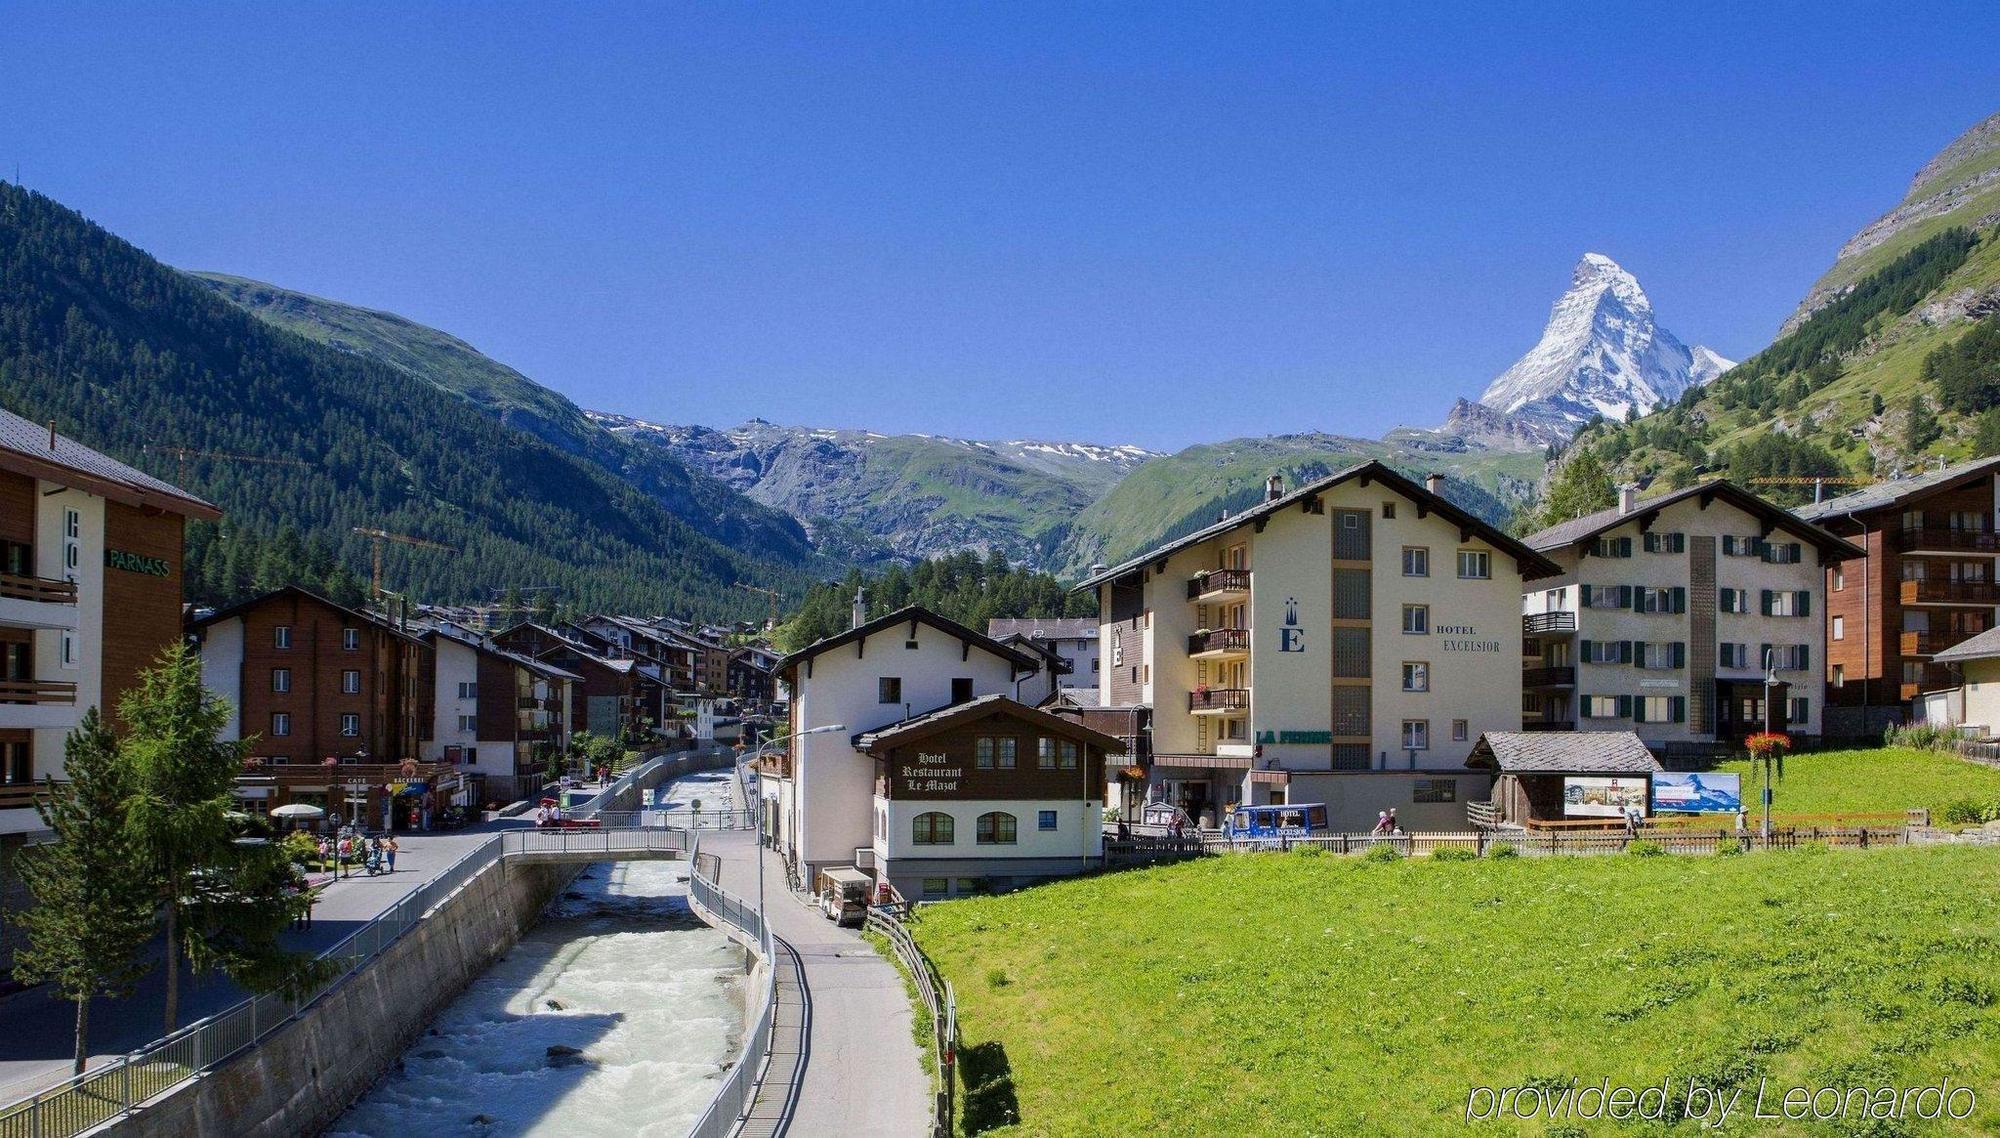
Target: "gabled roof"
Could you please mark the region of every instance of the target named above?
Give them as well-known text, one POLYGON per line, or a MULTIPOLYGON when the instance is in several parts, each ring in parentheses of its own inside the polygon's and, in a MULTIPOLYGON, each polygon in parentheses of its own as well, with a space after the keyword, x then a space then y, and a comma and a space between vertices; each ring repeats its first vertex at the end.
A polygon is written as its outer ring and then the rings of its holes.
POLYGON ((1097 639, 1100 633, 1097 617, 1037 618, 990 618, 987 623, 987 634, 1000 639, 1018 635, 1031 639, 1049 640, 1062 639, 1097 639))
POLYGON ((1916 498, 1955 487, 1959 483, 1989 476, 2000 470, 2000 456, 1975 459, 1947 466, 1942 469, 1883 481, 1801 508, 1799 514, 1822 523, 1847 514, 1897 507, 1916 498))
POLYGON ((0 468, 72 487, 131 506, 155 508, 186 517, 215 520, 223 514, 217 506, 59 433, 52 435, 49 427, 36 424, 21 416, 0 408, 0 468))
POLYGON ((2000 657, 2000 628, 1994 628, 1980 633, 1956 645, 1937 653, 1932 659, 1939 663, 1958 663, 1967 661, 2000 657))
POLYGON ((191 631, 207 627, 222 621, 239 617, 273 599, 281 596, 290 595, 312 602, 410 642, 423 644, 422 629, 412 632, 399 628, 394 622, 375 614, 342 606, 325 597, 295 585, 288 585, 213 612, 188 623, 187 628, 191 631))
POLYGON ((1198 531, 1169 542, 1090 577, 1072 587, 1072 592, 1092 588, 1136 573, 1150 563, 1160 561, 1180 551, 1264 519, 1293 504, 1301 504, 1353 479, 1364 485, 1379 481, 1426 513, 1435 513, 1475 535, 1516 561, 1524 581, 1559 575, 1563 571, 1539 552, 1378 461, 1370 460, 1304 485, 1277 498, 1267 500, 1198 531))
POLYGON ((779 673, 789 672, 799 664, 833 649, 865 639, 878 633, 906 623, 913 633, 917 624, 926 624, 959 641, 968 648, 977 647, 1029 671, 1039 670, 1043 661, 1039 656, 1011 646, 919 606, 908 606, 817 642, 781 658, 776 666, 779 673))
POLYGON ((868 753, 903 745, 929 736, 959 724, 1001 715, 1021 720, 1043 731, 1095 747, 1109 754, 1124 754, 1124 741, 1084 726, 1078 722, 1030 706, 1002 694, 990 694, 856 734, 852 741, 856 749, 868 753))
POLYGON ((422 636, 448 639, 474 651, 503 659, 538 674, 557 679, 580 680, 580 676, 551 664, 501 646, 492 639, 454 625, 450 626, 435 626, 425 631, 422 636))
POLYGON ((1636 521, 1645 529, 1662 508, 1696 497, 1705 506, 1711 500, 1723 500, 1751 515, 1773 529, 1783 529, 1814 545, 1824 560, 1837 561, 1864 556, 1863 551, 1830 532, 1725 479, 1714 479, 1665 494, 1639 500, 1628 514, 1615 506, 1546 528, 1524 539, 1529 546, 1547 553, 1575 546, 1613 528, 1636 521))
POLYGON ((1467 767, 1491 769, 1504 773, 1549 774, 1595 774, 1650 773, 1664 769, 1633 732, 1610 731, 1606 732, 1487 732, 1476 742, 1466 762, 1467 767))

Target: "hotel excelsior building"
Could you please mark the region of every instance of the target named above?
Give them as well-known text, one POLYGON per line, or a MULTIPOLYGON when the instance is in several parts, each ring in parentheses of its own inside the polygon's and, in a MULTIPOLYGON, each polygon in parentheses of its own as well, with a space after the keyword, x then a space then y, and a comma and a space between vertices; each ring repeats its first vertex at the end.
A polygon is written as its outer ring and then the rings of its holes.
POLYGON ((1485 798, 1488 776, 1465 765, 1481 732, 1519 730, 1522 654, 1520 606, 1525 583, 1558 574, 1555 563, 1442 497, 1439 475, 1420 485, 1372 461, 1286 492, 1275 477, 1258 505, 1090 577, 1077 587, 1096 590, 1100 603, 1101 708, 1150 708, 1150 764, 1120 780, 1128 816, 1136 798, 1180 806, 1198 824, 1217 825, 1233 803, 1326 803, 1333 830, 1368 830, 1381 810, 1394 808, 1407 829, 1462 826, 1465 802, 1485 798))

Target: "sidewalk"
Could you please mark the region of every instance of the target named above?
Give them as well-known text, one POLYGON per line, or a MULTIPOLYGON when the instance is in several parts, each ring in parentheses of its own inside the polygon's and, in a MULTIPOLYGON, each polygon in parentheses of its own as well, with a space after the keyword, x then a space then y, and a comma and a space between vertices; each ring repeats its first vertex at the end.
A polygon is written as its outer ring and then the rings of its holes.
MULTIPOLYGON (((332 946, 501 830, 524 827, 525 822, 510 820, 448 833, 398 835, 397 872, 369 878, 365 874, 331 882, 320 893, 311 929, 286 933, 287 946, 317 952, 332 946)), ((74 1004, 51 997, 45 985, 0 998, 0 1019, 8 1028, 0 1037, 0 1101, 11 1101, 69 1077, 74 1043, 74 1004)), ((94 1001, 91 1010, 92 1065, 145 1045, 163 1034, 165 972, 163 963, 141 980, 132 998, 94 1001)), ((245 993, 220 974, 197 979, 183 971, 180 996, 180 1027, 215 1013, 244 998, 245 993)), ((157 941, 150 951, 158 960, 164 947, 157 941)))
MULTIPOLYGON (((802 963, 812 1022, 803 1084, 789 1133, 823 1138, 854 1136, 921 1136, 929 1134, 931 1105, 927 1079, 912 1034, 914 1017, 900 973, 856 932, 833 924, 786 886, 782 865, 774 858, 765 858, 765 883, 773 933, 791 945, 802 963)), ((754 832, 737 831, 702 835, 702 851, 716 853, 722 860, 721 885, 739 898, 755 899, 754 865, 759 849, 754 832)))

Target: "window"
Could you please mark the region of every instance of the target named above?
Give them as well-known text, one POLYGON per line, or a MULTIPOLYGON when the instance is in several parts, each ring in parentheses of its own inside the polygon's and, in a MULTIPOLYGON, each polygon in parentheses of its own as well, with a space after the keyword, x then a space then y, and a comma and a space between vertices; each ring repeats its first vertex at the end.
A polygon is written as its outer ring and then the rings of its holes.
POLYGON ((1788 724, 1797 725, 1805 723, 1809 717, 1809 700, 1805 697, 1794 697, 1789 700, 1788 717, 1788 724))
POLYGON ((1396 516, 1396 504, 1392 501, 1384 501, 1382 504, 1382 517, 1386 520, 1393 520, 1396 516))
POLYGON ((361 671, 353 669, 348 669, 342 671, 342 693, 347 694, 359 694, 361 690, 361 671))
POLYGON ((958 704, 970 701, 973 697, 973 679, 964 677, 956 677, 951 680, 951 704, 958 704))
POLYGON ((1723 642, 1718 645, 1719 659, 1719 667, 1727 669, 1743 669, 1751 667, 1748 644, 1723 642))
MULTIPOLYGON (((1060 770, 1075 770, 1079 768, 1081 747, 1077 742, 1070 740, 1058 740, 1058 758, 1060 770)), ((1236 737, 1240 737, 1241 720, 1231 721, 1240 729, 1236 737)))
POLYGON ((1402 629, 1405 634, 1418 635, 1427 635, 1429 631, 1429 611, 1427 605, 1415 604, 1405 604, 1402 609, 1403 617, 1402 629))
POLYGON ((1057 740, 1050 737, 1041 737, 1038 741, 1038 769, 1051 770, 1055 769, 1057 740))
POLYGON ((1017 819, 1011 814, 997 811, 980 815, 976 822, 976 844, 1016 844, 1017 819))
POLYGON ((1428 720, 1403 720, 1401 731, 1403 748, 1407 750, 1428 750, 1428 720))
POLYGON ((287 693, 291 691, 291 672, 289 668, 272 668, 271 673, 271 690, 275 693, 287 693))
POLYGON ((1640 667, 1650 669, 1676 669, 1684 666, 1685 658, 1685 646, 1683 642, 1656 642, 1643 644, 1635 654, 1634 662, 1640 667))
POLYGON ((954 843, 955 820, 952 815, 936 811, 918 814, 912 821, 912 843, 918 845, 949 845, 954 843))
POLYGON ((360 735, 360 716, 355 713, 343 713, 340 718, 340 732, 342 736, 353 737, 360 735))
POLYGON ((1404 547, 1402 551, 1402 572, 1405 577, 1429 577, 1428 558, 1428 549, 1424 547, 1404 547))
POLYGON ((1663 532, 1648 532, 1643 536, 1642 545, 1645 552, 1659 554, 1676 554, 1685 552, 1685 535, 1681 533, 1663 532))
POLYGON ((1839 664, 1835 664, 1832 669, 1832 685, 1836 688, 1844 687, 1844 665, 1839 664))
POLYGON ((1685 607, 1685 590, 1680 587, 1648 587, 1635 590, 1634 611, 1651 614, 1662 614, 1683 612, 1685 607))
POLYGON ((289 649, 292 645, 292 628, 288 625, 276 625, 273 630, 273 639, 274 647, 278 649, 289 649))
POLYGON ((1749 595, 1747 590, 1724 587, 1718 591, 1719 611, 1726 613, 1745 615, 1749 613, 1749 595))
POLYGON ((878 704, 898 704, 902 702, 901 682, 899 677, 880 677, 878 681, 878 704))
POLYGON ((74 630, 65 629, 61 632, 59 649, 61 666, 67 669, 76 669, 79 665, 79 644, 77 634, 74 630))
POLYGON ((1016 739, 1012 737, 998 737, 982 736, 975 740, 975 752, 976 766, 981 769, 1013 770, 1016 765, 1016 739))
POLYGON ((1628 558, 1632 556, 1632 542, 1630 536, 1616 537, 1600 537, 1594 540, 1592 547, 1592 555, 1601 558, 1628 558))
POLYGON ((1448 803, 1456 801, 1456 779, 1420 779, 1413 783, 1413 803, 1448 803))
POLYGON ((1429 692, 1428 663, 1421 661, 1409 661, 1402 664, 1402 690, 1409 692, 1429 692))
POLYGON ((1464 742, 1469 740, 1469 722, 1464 719, 1452 719, 1451 737, 1454 742, 1464 742))
POLYGON ((284 712, 274 712, 271 716, 271 734, 275 737, 288 737, 291 733, 291 723, 289 714, 284 712))
POLYGON ((476 700, 478 696, 478 686, 475 680, 474 682, 459 682, 458 687, 458 698, 462 700, 476 700))
POLYGON ((1837 640, 1844 640, 1844 616, 1835 615, 1831 621, 1831 631, 1832 639, 1837 640))
POLYGON ((1480 550, 1459 550, 1458 555, 1458 578, 1463 579, 1491 579, 1490 565, 1491 557, 1489 552, 1480 550))
POLYGON ((1634 642, 1619 640, 1615 641, 1593 640, 1586 639, 1579 642, 1578 651, 1581 662, 1587 664, 1632 664, 1632 647, 1634 642))
POLYGON ((25 741, 0 742, 0 784, 11 785, 24 785, 33 782, 32 762, 30 744, 25 741))
POLYGON ((1040 810, 1037 817, 1038 825, 1038 830, 1047 832, 1058 830, 1058 812, 1054 810, 1040 810))
POLYGON ((476 716, 462 714, 457 716, 459 733, 476 733, 476 716))
POLYGON ((1831 571, 1832 585, 1833 591, 1841 591, 1845 589, 1844 574, 1844 568, 1837 565, 1831 571))
POLYGON ((1763 615, 1774 616, 1807 617, 1811 614, 1810 591, 1772 590, 1761 590, 1761 601, 1760 608, 1763 615))
POLYGON ((949 895, 950 879, 946 877, 924 877, 922 881, 922 894, 925 899, 940 899, 945 898, 949 895))
POLYGON ((1762 553, 1762 559, 1768 563, 1779 564, 1796 564, 1802 561, 1802 546, 1799 542, 1787 543, 1765 543, 1762 553))
POLYGON ((357 651, 360 646, 360 630, 356 627, 343 627, 342 632, 342 648, 346 651, 357 651))

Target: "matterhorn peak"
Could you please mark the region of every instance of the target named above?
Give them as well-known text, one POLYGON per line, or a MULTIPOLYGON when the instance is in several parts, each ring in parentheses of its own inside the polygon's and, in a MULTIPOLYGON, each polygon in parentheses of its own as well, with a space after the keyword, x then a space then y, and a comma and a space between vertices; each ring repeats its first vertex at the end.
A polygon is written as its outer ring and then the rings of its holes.
POLYGON ((1538 344, 1491 383, 1479 402, 1517 416, 1563 439, 1595 415, 1622 420, 1635 410, 1644 413, 1717 376, 1733 364, 1706 347, 1691 348, 1656 323, 1652 305, 1635 277, 1607 255, 1588 251, 1573 268, 1571 287, 1556 301, 1538 344))

